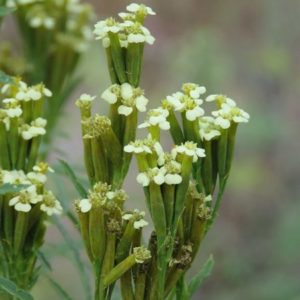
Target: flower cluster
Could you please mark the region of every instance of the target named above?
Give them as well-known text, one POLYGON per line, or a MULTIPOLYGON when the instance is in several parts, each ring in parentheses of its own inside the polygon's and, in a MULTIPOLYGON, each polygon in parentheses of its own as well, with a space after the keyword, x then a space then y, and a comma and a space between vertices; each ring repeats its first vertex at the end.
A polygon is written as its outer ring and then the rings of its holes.
POLYGON ((123 48, 127 48, 129 44, 139 43, 143 43, 154 44, 155 39, 147 28, 143 26, 144 18, 148 15, 155 15, 152 9, 148 7, 143 5, 139 5, 134 3, 127 6, 127 13, 122 12, 118 14, 122 20, 122 22, 118 22, 113 18, 109 18, 105 20, 98 22, 95 26, 94 33, 97 39, 102 40, 104 48, 110 47, 111 43, 111 35, 116 35, 118 39, 120 44, 123 48))
POLYGON ((96 270, 95 276, 100 276, 104 286, 108 286, 117 280, 127 271, 137 264, 142 264, 151 258, 151 254, 149 250, 142 246, 140 241, 135 238, 141 235, 142 228, 149 224, 144 219, 145 213, 138 210, 128 211, 124 211, 124 203, 127 198, 126 193, 121 189, 115 189, 109 184, 102 182, 97 182, 87 194, 87 198, 75 201, 75 206, 79 217, 81 230, 87 252, 94 266, 99 264, 103 267, 96 270))
POLYGON ((30 171, 35 164, 38 153, 37 151, 41 142, 41 137, 46 134, 46 128, 47 123, 46 119, 42 118, 44 102, 48 98, 52 96, 51 91, 41 84, 29 86, 18 78, 11 78, 10 82, 5 84, 1 87, 2 105, 0 109, 0 138, 1 148, 0 150, 2 167, 6 169, 24 169, 30 171))
POLYGON ((54 214, 61 214, 62 210, 61 204, 56 198, 51 191, 45 190, 44 185, 47 179, 46 172, 52 170, 46 163, 41 163, 33 167, 35 168, 32 171, 26 174, 21 170, 0 170, 0 181, 1 185, 9 184, 15 187, 19 191, 10 193, 6 197, 9 201, 9 206, 13 206, 16 211, 28 213, 34 208, 32 207, 38 206, 40 210, 44 212, 50 216, 54 214))
POLYGON ((141 112, 146 112, 146 106, 148 103, 148 99, 144 95, 144 91, 139 88, 135 88, 128 83, 123 83, 122 85, 114 84, 104 91, 101 96, 104 100, 110 104, 118 104, 118 113, 121 115, 127 116, 131 114, 135 108, 136 109, 141 112))
POLYGON ((66 1, 53 1, 50 6, 47 1, 43 2, 16 0, 10 0, 7 4, 8 7, 18 8, 23 12, 19 17, 24 19, 26 23, 31 30, 43 30, 47 35, 54 33, 55 38, 54 39, 55 43, 60 44, 64 44, 77 52, 81 52, 86 50, 88 44, 92 37, 92 32, 89 26, 90 21, 93 17, 93 13, 91 7, 86 4, 82 4, 78 1, 74 1, 70 0, 66 1), (62 21, 66 22, 62 32, 60 24, 62 21))

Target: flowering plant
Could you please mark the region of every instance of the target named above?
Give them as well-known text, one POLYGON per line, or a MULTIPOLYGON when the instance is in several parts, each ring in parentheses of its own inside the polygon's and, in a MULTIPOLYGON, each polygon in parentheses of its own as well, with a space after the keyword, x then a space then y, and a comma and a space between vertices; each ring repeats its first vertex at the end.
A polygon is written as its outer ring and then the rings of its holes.
MULTIPOLYGON (((120 19, 110 18, 97 22, 94 29, 95 38, 102 41, 112 84, 102 92, 101 97, 109 106, 109 116, 93 113, 94 96, 83 94, 75 101, 81 116, 81 132, 84 154, 84 162, 89 183, 89 189, 82 185, 71 168, 63 161, 64 166, 81 197, 74 202, 77 217, 72 217, 75 224, 79 225, 87 256, 91 263, 94 277, 94 300, 110 300, 119 282, 122 300, 190 299, 211 270, 214 261, 210 257, 203 269, 189 282, 186 276, 197 255, 206 235, 215 221, 229 176, 234 154, 236 133, 239 123, 248 123, 250 115, 238 107, 235 101, 225 95, 215 94, 204 97, 207 88, 194 83, 183 83, 181 90, 165 97, 159 107, 147 109, 150 102, 140 84, 145 44, 153 45, 155 39, 144 24, 146 17, 156 15, 150 7, 133 3, 127 6, 127 11, 119 14, 120 19), (123 188, 133 155, 137 161, 138 171, 136 180, 143 188, 147 214, 143 211, 128 208, 129 197, 123 188), (165 144, 161 137, 162 130, 169 132, 173 142, 171 146, 165 144), (144 138, 136 139, 137 128, 149 131, 144 138), (148 223, 153 225, 148 242, 146 236, 148 223), (138 125, 139 113, 146 113, 146 119, 138 125), (216 107, 207 111, 208 104, 212 104, 216 107)), ((34 72, 25 75, 31 82, 44 81, 51 91, 42 84, 28 85, 18 77, 5 77, 1 80, 0 141, 0 296, 4 295, 5 299, 26 298, 19 295, 31 289, 38 276, 37 258, 44 239, 48 217, 62 212, 62 206, 51 191, 46 188, 47 173, 53 171, 46 162, 40 161, 42 137, 52 130, 60 108, 72 88, 71 78, 80 55, 90 37, 90 30, 87 25, 91 17, 90 8, 75 1, 47 1, 16 0, 9 2, 8 6, 16 8, 16 18, 19 23, 26 47, 26 58, 32 65, 34 72)), ((63 290, 61 294, 68 298, 63 290)))
MULTIPOLYGON (((193 83, 183 84, 181 91, 172 94, 163 99, 160 106, 147 111, 148 100, 139 85, 144 47, 146 43, 151 45, 155 39, 144 25, 146 15, 155 15, 152 9, 143 5, 133 4, 127 6, 127 12, 119 14, 121 21, 111 18, 98 22, 95 26, 94 34, 103 44, 106 54, 112 85, 102 93, 101 98, 110 105, 109 116, 92 115, 92 103, 96 97, 84 94, 75 103, 80 108, 85 164, 91 187, 85 198, 75 202, 79 218, 82 237, 85 243, 87 253, 94 267, 95 281, 95 299, 110 299, 116 281, 120 280, 122 299, 173 299, 189 299, 198 287, 196 282, 201 281, 197 276, 188 285, 184 276, 190 268, 198 252, 204 238, 216 218, 230 171, 234 152, 235 140, 238 124, 248 122, 250 116, 237 106, 234 100, 223 95, 209 95, 202 101, 201 97, 206 93, 206 88, 193 83), (144 190, 146 205, 154 227, 148 243, 148 250, 141 245, 142 228, 148 224, 144 219, 145 214, 135 210, 129 212, 123 208, 124 193, 121 189, 129 168, 132 154, 136 157, 139 173, 136 178, 144 190), (175 144, 169 152, 164 151, 160 139, 161 131, 169 131, 175 144), (145 139, 135 139, 137 128, 147 128, 148 134, 145 139), (205 116, 204 103, 214 102, 217 109, 205 116), (137 119, 138 112, 147 112, 146 120, 138 126, 137 119), (135 247, 142 247, 143 258, 137 260, 135 247)), ((211 260, 206 268, 211 267, 211 260)))
POLYGON ((61 213, 62 208, 59 202, 51 191, 46 189, 45 184, 47 180, 46 174, 53 171, 46 163, 37 161, 42 137, 45 133, 46 120, 41 117, 44 103, 53 94, 43 84, 29 86, 18 78, 10 78, 8 82, 1 86, 0 131, 0 266, 0 275, 16 283, 19 288, 30 291, 38 276, 37 258, 39 249, 43 244, 46 227, 46 221, 48 216, 61 213))

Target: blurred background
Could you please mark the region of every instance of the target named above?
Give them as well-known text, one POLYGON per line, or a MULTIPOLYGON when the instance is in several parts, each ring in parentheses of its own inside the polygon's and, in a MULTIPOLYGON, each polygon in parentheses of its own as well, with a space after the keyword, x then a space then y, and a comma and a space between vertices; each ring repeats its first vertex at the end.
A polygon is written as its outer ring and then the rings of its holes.
MULTIPOLYGON (((254 0, 250 1, 228 0, 171 0, 154 0, 144 2, 156 11, 157 15, 147 20, 147 26, 157 39, 154 45, 146 49, 141 87, 146 90, 151 107, 155 107, 163 97, 180 89, 182 82, 194 82, 206 86, 209 94, 223 93, 236 100, 251 116, 251 123, 239 127, 236 157, 218 221, 206 239, 198 259, 190 273, 194 274, 212 253, 216 262, 212 275, 205 283, 194 299, 223 300, 300 300, 300 294, 300 144, 299 140, 300 92, 300 34, 299 30, 300 0, 254 0)), ((109 84, 104 52, 99 42, 94 42, 81 62, 80 73, 84 75, 84 83, 69 102, 59 126, 51 161, 56 166, 58 158, 64 157, 79 173, 83 174, 79 114, 74 105, 77 96, 83 92, 99 95, 109 84)), ((82 288, 82 278, 73 263, 76 259, 55 226, 50 226, 44 253, 55 256, 52 260, 53 275, 76 300, 84 299, 82 288)), ((98 19, 114 15, 123 10, 129 1, 89 1, 95 8, 98 19)), ((130 194, 129 207, 144 207, 143 192, 135 181, 136 171, 134 163, 125 188, 130 194)), ((60 299, 44 276, 33 292, 37 300, 60 299)), ((76 193, 67 181, 53 181, 52 185, 71 205, 76 193)), ((76 232, 65 219, 61 225, 76 249, 82 247, 76 232)), ((2 39, 9 39, 18 47, 19 43, 11 22, 7 19, 2 34, 2 39)), ((97 112, 105 113, 108 107, 100 99, 97 112)))

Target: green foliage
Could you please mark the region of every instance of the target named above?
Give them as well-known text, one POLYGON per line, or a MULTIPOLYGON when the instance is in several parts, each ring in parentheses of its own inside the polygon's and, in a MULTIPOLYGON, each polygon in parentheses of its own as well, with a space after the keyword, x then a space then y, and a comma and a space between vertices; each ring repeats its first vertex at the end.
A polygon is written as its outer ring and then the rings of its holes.
POLYGON ((209 277, 211 274, 212 270, 214 266, 214 260, 212 255, 210 255, 208 259, 200 270, 198 274, 194 277, 193 277, 188 286, 189 295, 192 296, 201 286, 205 279, 209 277))
POLYGON ((67 162, 61 159, 60 158, 60 162, 66 174, 76 189, 78 193, 82 198, 86 198, 87 196, 87 192, 75 174, 73 170, 67 162))
POLYGON ((33 300, 33 297, 27 292, 23 290, 18 288, 13 282, 5 278, 1 277, 0 278, 0 292, 1 294, 1 290, 15 297, 20 300, 33 300))

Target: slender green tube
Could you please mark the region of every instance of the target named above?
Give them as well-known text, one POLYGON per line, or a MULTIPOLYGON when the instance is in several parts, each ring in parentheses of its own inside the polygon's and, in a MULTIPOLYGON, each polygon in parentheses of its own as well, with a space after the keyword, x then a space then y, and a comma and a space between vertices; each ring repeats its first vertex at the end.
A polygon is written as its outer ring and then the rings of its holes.
POLYGON ((18 160, 18 155, 19 131, 19 127, 18 129, 19 123, 19 119, 16 117, 10 119, 10 124, 9 139, 9 143, 11 155, 12 165, 13 168, 16 168, 17 158, 18 160))
POLYGON ((106 48, 106 55, 108 68, 110 76, 111 81, 113 84, 118 83, 119 83, 118 78, 115 72, 114 66, 112 58, 111 49, 111 47, 107 47, 109 48, 106 48))
POLYGON ((5 126, 5 125, 1 120, 0 123, 0 158, 1 164, 4 169, 9 170, 11 169, 11 162, 8 145, 7 136, 7 132, 5 126))
POLYGON ((131 255, 126 258, 126 259, 121 262, 110 271, 109 274, 106 275, 104 279, 104 286, 106 287, 108 286, 117 280, 126 272, 136 264, 135 258, 134 254, 131 255))
POLYGON ((113 62, 115 73, 117 74, 118 80, 121 84, 127 82, 126 69, 125 65, 125 61, 122 49, 120 45, 118 34, 117 34, 110 32, 109 35, 111 45, 110 47, 111 51, 111 55, 113 62))
POLYGON ((14 237, 14 251, 16 255, 19 255, 23 247, 26 237, 28 225, 28 213, 21 212, 17 212, 16 220, 15 224, 14 237))
POLYGON ((173 110, 169 110, 169 114, 167 118, 170 124, 170 130, 173 140, 176 145, 179 145, 184 142, 184 137, 182 131, 182 130, 177 119, 173 110))

